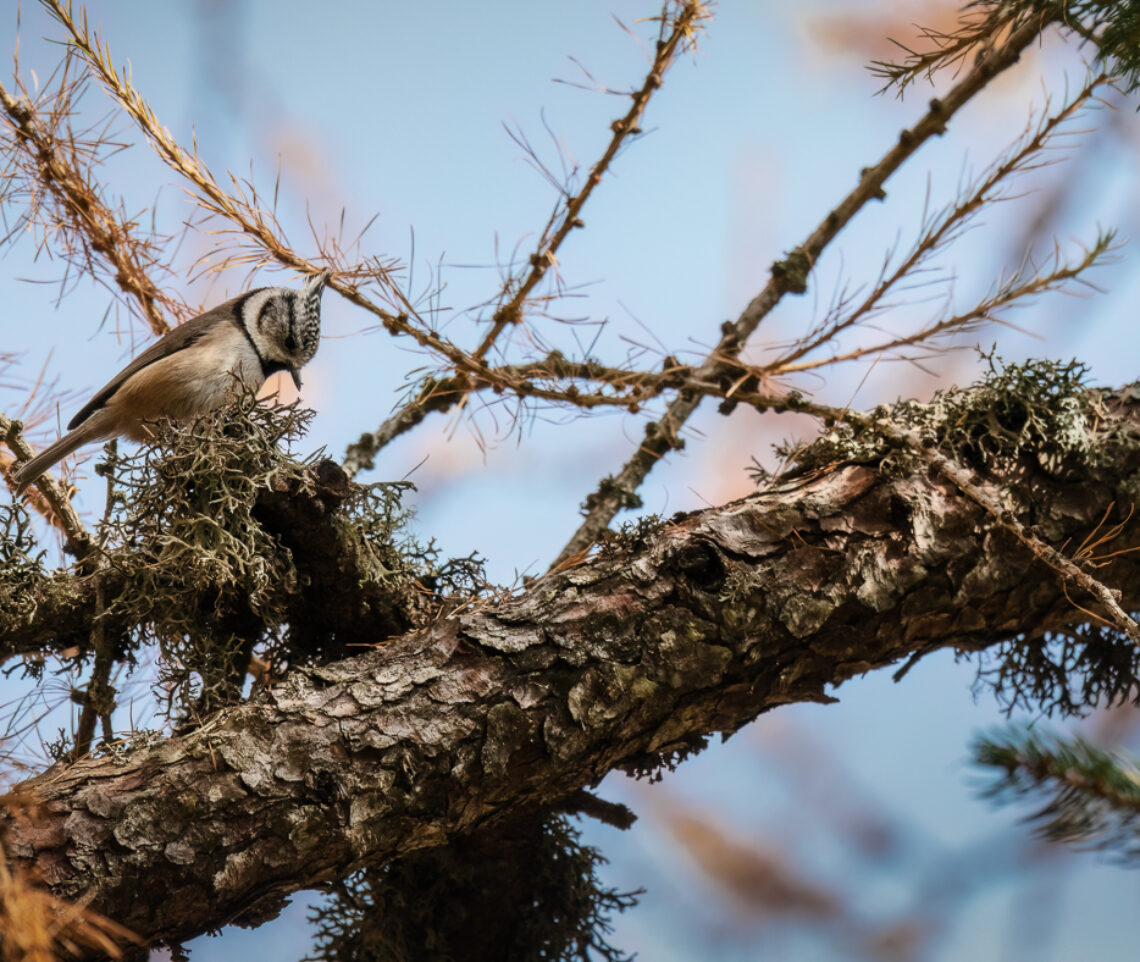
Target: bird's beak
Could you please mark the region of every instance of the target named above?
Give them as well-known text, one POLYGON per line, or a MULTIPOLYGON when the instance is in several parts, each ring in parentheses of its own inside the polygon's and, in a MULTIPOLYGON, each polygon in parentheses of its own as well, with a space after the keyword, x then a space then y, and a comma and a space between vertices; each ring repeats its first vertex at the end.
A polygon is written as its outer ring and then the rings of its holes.
POLYGON ((296 387, 298 392, 300 392, 302 387, 302 381, 300 371, 294 367, 289 369, 293 381, 296 387))

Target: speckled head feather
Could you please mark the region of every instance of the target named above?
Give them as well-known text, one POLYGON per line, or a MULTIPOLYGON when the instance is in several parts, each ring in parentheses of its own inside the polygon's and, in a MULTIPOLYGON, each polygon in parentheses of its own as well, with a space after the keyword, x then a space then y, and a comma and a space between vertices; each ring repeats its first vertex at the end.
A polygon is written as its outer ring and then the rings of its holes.
POLYGON ((319 344, 321 320, 320 315, 321 299, 324 288, 332 273, 326 270, 308 279, 298 297, 296 324, 296 332, 299 343, 297 352, 302 364, 307 363, 315 354, 319 344))
POLYGON ((238 322, 257 355, 263 379, 279 371, 289 371, 299 391, 301 386, 300 371, 317 352, 320 339, 320 305, 322 291, 332 272, 325 271, 307 280, 300 291, 282 287, 268 287, 249 292, 239 303, 238 322))

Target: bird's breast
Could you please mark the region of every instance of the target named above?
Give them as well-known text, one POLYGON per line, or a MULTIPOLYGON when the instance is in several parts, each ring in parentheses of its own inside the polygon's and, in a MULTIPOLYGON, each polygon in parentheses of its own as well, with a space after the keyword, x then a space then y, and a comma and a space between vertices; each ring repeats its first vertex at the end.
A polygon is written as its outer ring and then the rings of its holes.
POLYGON ((232 336, 207 337, 182 350, 158 360, 132 375, 108 401, 106 406, 124 434, 140 440, 148 436, 143 422, 164 418, 183 420, 208 412, 222 405, 240 383, 253 391, 261 388, 264 378, 257 356, 244 337, 234 328, 232 336))

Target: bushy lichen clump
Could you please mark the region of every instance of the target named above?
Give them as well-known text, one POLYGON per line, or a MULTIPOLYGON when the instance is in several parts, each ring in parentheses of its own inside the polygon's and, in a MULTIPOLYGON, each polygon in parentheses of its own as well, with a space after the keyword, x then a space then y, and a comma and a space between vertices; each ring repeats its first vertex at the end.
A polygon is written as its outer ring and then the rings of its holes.
POLYGON ((930 403, 902 402, 892 409, 892 415, 940 447, 953 451, 959 460, 980 468, 1002 470, 1028 454, 1044 466, 1054 470, 1065 464, 1080 464, 1086 467, 1102 467, 1109 456, 1097 436, 1099 397, 1087 384, 1088 367, 1077 361, 1030 360, 1022 364, 1006 364, 992 354, 984 356, 989 368, 981 380, 967 389, 955 388, 937 392, 930 403))
POLYGON ((0 608, 10 616, 29 617, 34 613, 35 606, 33 600, 36 585, 47 578, 44 566, 45 552, 37 547, 32 531, 31 520, 26 510, 19 504, 0 505, 0 608))
POLYGON ((634 520, 623 522, 616 531, 607 530, 602 533, 599 548, 599 558, 616 558, 629 556, 644 549, 652 537, 656 535, 666 523, 659 514, 650 514, 634 520))
POLYGON ((108 600, 107 618, 124 629, 128 657, 150 641, 158 644, 163 685, 184 714, 205 691, 211 691, 210 706, 228 700, 224 688, 240 688, 245 668, 237 663, 263 635, 273 635, 285 619, 288 599, 299 587, 292 555, 252 517, 260 491, 286 480, 304 483, 305 465, 289 457, 290 445, 303 434, 312 414, 295 406, 260 406, 252 395, 242 394, 232 406, 183 425, 155 424, 153 441, 129 456, 112 455, 105 470, 116 490, 117 508, 105 522, 106 547, 113 563, 124 569, 121 594, 108 600))
POLYGON ((565 816, 539 812, 496 824, 443 846, 415 852, 385 866, 366 869, 336 884, 330 899, 310 915, 316 926, 315 948, 306 962, 451 962, 472 956, 473 947, 479 947, 481 959, 494 950, 496 958, 552 962, 627 961, 632 958, 607 942, 611 917, 636 903, 638 892, 620 892, 602 885, 597 867, 605 861, 595 849, 581 843, 578 832, 565 816))
POLYGON ((1032 457, 1051 472, 1061 470, 1065 465, 1095 468, 1104 466, 1113 456, 1098 432, 1100 397, 1086 385, 1087 367, 1076 361, 1031 360, 1021 364, 1005 364, 993 354, 983 355, 989 367, 987 372, 974 386, 937 391, 930 403, 909 400, 878 408, 868 417, 830 424, 819 437, 801 448, 785 444, 776 452, 793 463, 797 472, 825 467, 840 462, 878 462, 884 471, 913 469, 915 452, 902 447, 881 428, 886 423, 905 429, 923 444, 938 448, 966 466, 998 472, 1010 468, 1022 457, 1032 457))
MULTIPOLYGON (((94 580, 98 585, 96 610, 90 616, 92 634, 62 643, 82 662, 93 652, 93 637, 110 638, 114 660, 136 664, 150 645, 156 647, 160 686, 172 717, 184 722, 239 697, 254 649, 272 654, 274 670, 294 662, 342 655, 347 638, 322 648, 325 622, 314 601, 335 602, 314 580, 324 568, 331 585, 349 578, 348 589, 365 601, 345 620, 326 629, 346 635, 360 627, 372 641, 409 626, 406 611, 425 607, 419 579, 441 571, 447 586, 479 566, 474 558, 454 569, 408 535, 409 511, 401 500, 409 484, 353 485, 320 451, 299 461, 292 453, 313 415, 296 405, 269 406, 240 393, 229 407, 184 425, 155 424, 152 440, 128 456, 112 452, 98 471, 109 479, 108 511, 99 528, 97 560, 81 578, 71 576, 77 591, 94 580), (326 474, 336 481, 334 492, 319 489, 326 474), (309 513, 294 519, 298 503, 309 513)), ((0 513, 0 602, 8 613, 34 603, 36 585, 48 578, 23 508, 6 506, 0 513)))
POLYGON ((288 476, 300 482, 305 467, 277 448, 301 436, 311 415, 294 407, 264 407, 247 395, 239 398, 235 407, 198 419, 188 426, 157 425, 154 440, 129 457, 114 456, 106 469, 121 492, 120 509, 108 520, 108 543, 118 562, 131 568, 122 593, 108 606, 112 617, 157 640, 167 661, 192 665, 232 643, 234 615, 239 608, 265 625, 277 625, 284 617, 287 597, 298 588, 292 557, 252 516, 259 491, 288 476))
MULTIPOLYGON (((1087 386, 1087 367, 1077 362, 1031 361, 1021 364, 1005 364, 987 354, 988 371, 974 386, 939 391, 929 403, 906 401, 829 425, 821 437, 799 449, 784 449, 794 473, 828 469, 845 462, 871 463, 887 479, 922 470, 925 447, 961 466, 999 480, 1015 523, 1042 521, 1032 486, 1035 468, 1057 480, 1090 482, 1103 474, 1125 493, 1136 481, 1120 474, 1121 457, 1136 446, 1126 433, 1133 429, 1108 415, 1109 395, 1087 386)), ((1090 620, 1057 634, 1014 638, 980 654, 978 683, 993 690, 1003 708, 1078 715, 1093 706, 1140 701, 1140 651, 1126 635, 1111 626, 1090 620)), ((1117 400, 1136 401, 1136 386, 1113 395, 1117 400)))

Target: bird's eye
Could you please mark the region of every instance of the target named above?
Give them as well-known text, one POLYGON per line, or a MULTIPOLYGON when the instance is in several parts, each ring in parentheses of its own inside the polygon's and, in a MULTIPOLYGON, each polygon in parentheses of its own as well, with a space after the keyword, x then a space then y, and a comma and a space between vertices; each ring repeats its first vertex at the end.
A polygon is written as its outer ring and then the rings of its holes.
POLYGON ((285 350, 291 353, 295 351, 296 347, 296 342, 293 335, 289 333, 284 342, 285 350))

